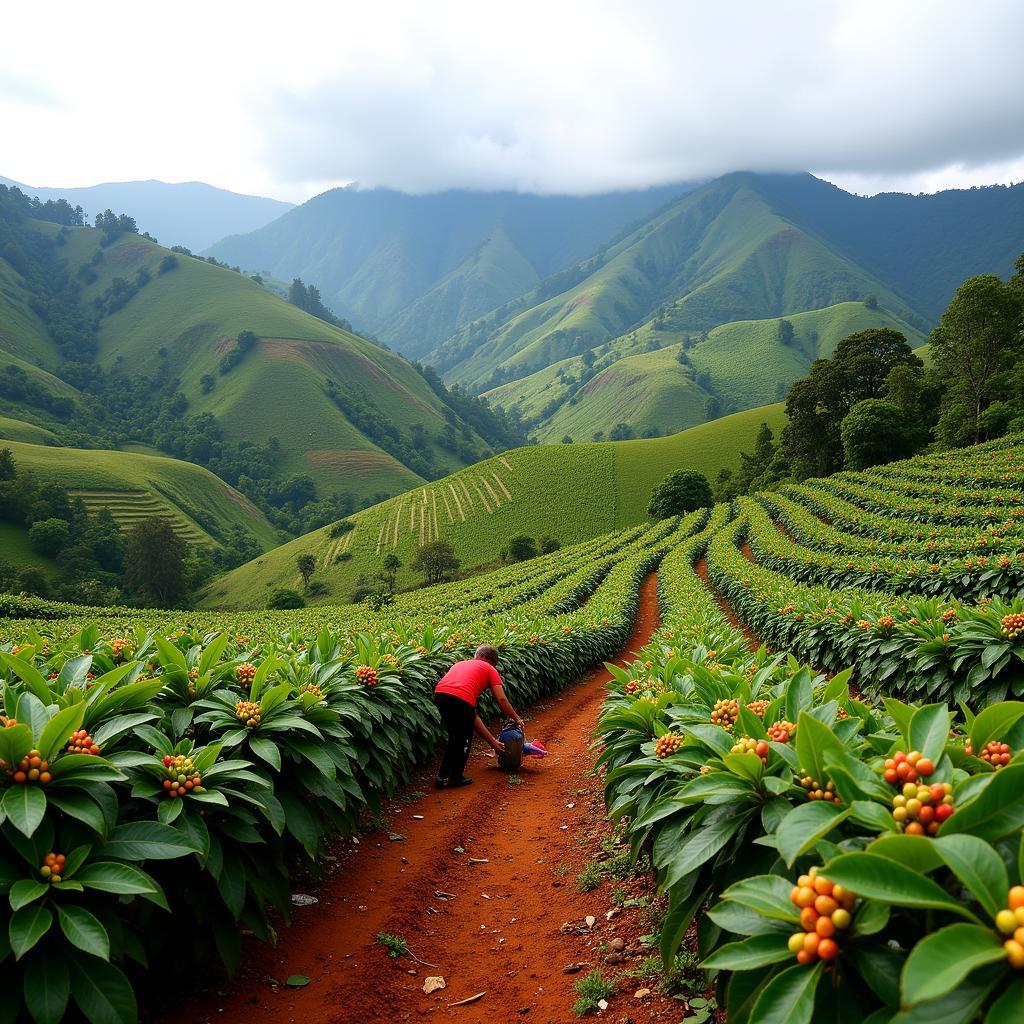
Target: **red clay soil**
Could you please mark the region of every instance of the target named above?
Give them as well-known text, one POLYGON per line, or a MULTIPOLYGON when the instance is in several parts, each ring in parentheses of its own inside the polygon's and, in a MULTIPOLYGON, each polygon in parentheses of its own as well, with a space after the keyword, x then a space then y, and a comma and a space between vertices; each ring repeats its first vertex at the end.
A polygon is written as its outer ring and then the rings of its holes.
MULTIPOLYGON (((528 735, 542 739, 552 753, 544 760, 527 759, 516 785, 476 743, 468 771, 475 780, 471 787, 431 793, 391 807, 390 827, 405 839, 391 841, 383 831, 344 845, 335 871, 316 889, 318 904, 295 910, 292 926, 281 931, 278 946, 247 945, 242 976, 223 993, 190 1001, 159 1017, 163 1024, 271 1024, 349 1024, 427 1019, 479 1024, 522 1020, 555 1024, 571 1022, 575 975, 564 969, 582 962, 614 975, 603 963, 608 943, 623 937, 627 955, 641 956, 625 915, 608 919, 608 892, 579 893, 574 878, 588 861, 603 815, 599 804, 600 780, 591 775, 595 755, 589 748, 609 674, 602 667, 528 715, 528 735), (381 931, 402 937, 416 956, 436 968, 390 958, 375 938, 381 931), (427 976, 444 976, 447 988, 427 996, 421 989, 427 976), (290 989, 279 983, 294 973, 309 976, 309 986, 290 989), (487 994, 466 1006, 451 1006, 478 993, 487 994), (598 919, 591 928, 584 921, 589 914, 598 919)), ((678 1020, 681 1003, 654 995, 635 996, 647 983, 623 978, 607 1017, 642 1024, 678 1020)), ((643 582, 638 620, 618 663, 628 663, 659 625, 655 575, 643 582)))
POLYGON ((705 584, 723 613, 731 624, 745 636, 751 652, 756 653, 762 646, 761 642, 739 617, 729 603, 709 581, 707 570, 707 560, 705 556, 700 556, 694 567, 695 573, 705 584))

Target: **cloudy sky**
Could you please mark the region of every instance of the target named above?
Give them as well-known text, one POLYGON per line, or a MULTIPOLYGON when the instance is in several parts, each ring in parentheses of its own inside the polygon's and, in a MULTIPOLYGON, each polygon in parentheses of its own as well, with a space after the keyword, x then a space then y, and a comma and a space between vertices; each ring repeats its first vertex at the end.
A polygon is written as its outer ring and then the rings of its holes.
POLYGON ((210 0, 157 4, 49 1, 44 15, 27 3, 5 8, 0 39, 0 174, 38 186, 69 186, 128 179, 201 180, 226 188, 298 200, 345 181, 422 192, 452 187, 583 193, 705 177, 736 169, 811 170, 854 191, 930 191, 953 186, 1024 180, 1024 4, 1018 0, 771 0, 516 0, 515 4, 483 0, 393 0, 271 3, 210 0))

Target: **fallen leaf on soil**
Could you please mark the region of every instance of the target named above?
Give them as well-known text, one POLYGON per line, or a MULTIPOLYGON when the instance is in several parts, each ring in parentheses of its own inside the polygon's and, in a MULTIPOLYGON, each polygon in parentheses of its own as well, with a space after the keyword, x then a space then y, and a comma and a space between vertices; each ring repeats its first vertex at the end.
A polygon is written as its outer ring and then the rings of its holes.
POLYGON ((293 905, 303 907, 316 904, 319 900, 315 897, 304 893, 294 893, 291 897, 291 901, 293 905))
POLYGON ((406 837, 403 835, 396 833, 389 833, 389 840, 395 842, 400 841, 404 841, 406 837))
POLYGON ((469 858, 468 863, 471 864, 484 864, 489 863, 489 859, 485 858, 469 858))
POLYGON ((641 988, 636 991, 633 998, 640 999, 645 998, 651 994, 651 990, 648 988, 641 988))
POLYGON ((598 1000, 598 1008, 602 1010, 607 1010, 609 1005, 608 1001, 604 999, 598 1000))
POLYGON ((423 992, 428 995, 447 986, 445 980, 442 976, 430 976, 425 979, 423 986, 423 992))
POLYGON ((290 975, 285 981, 286 986, 295 988, 304 987, 309 984, 310 980, 307 976, 296 974, 294 975, 290 975))
POLYGON ((585 922, 588 928, 593 928, 596 923, 596 917, 589 915, 585 917, 585 922))

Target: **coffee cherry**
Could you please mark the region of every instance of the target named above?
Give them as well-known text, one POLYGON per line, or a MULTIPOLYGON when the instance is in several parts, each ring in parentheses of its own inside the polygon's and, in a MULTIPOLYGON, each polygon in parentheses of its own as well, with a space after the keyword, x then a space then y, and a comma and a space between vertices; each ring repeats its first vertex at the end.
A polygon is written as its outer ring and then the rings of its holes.
POLYGON ((809 964, 818 959, 830 961, 838 957, 841 951, 835 937, 840 931, 850 927, 852 920, 851 912, 855 902, 855 896, 843 887, 835 885, 813 868, 805 875, 800 876, 790 895, 791 902, 800 909, 800 921, 803 931, 792 935, 788 941, 789 951, 795 954, 799 964, 809 964))
POLYGON ((256 666, 247 662, 238 666, 235 670, 235 677, 239 684, 246 686, 251 684, 257 671, 256 666))
POLYGON ((995 923, 998 930, 1006 935, 1010 935, 1016 931, 1018 926, 1016 916, 1012 909, 1005 909, 998 912, 995 918, 995 923))
POLYGON ((768 755, 770 748, 768 744, 765 740, 755 740, 748 736, 744 735, 731 749, 731 753, 753 753, 761 759, 763 765, 767 765, 768 755))
POLYGON ((1007 958, 1011 966, 1017 969, 1024 969, 1024 945, 1015 939, 1011 939, 1004 942, 1004 948, 1007 954, 1007 958))
POLYGON ((261 722, 260 705, 256 702, 239 699, 236 703, 236 717, 244 724, 246 728, 255 728, 259 726, 261 722))
POLYGON ((378 674, 376 669, 369 666, 359 666, 355 671, 355 677, 356 681, 365 686, 375 686, 378 682, 378 674))
POLYGON ((657 740, 655 748, 655 756, 660 759, 668 757, 677 752, 683 744, 684 740, 682 736, 674 733, 667 733, 657 740))
POLYGON ((770 739, 776 742, 787 743, 797 727, 792 723, 784 720, 780 720, 769 727, 767 731, 770 739))
POLYGON ((1013 886, 1009 891, 1008 898, 1008 905, 1010 909, 1015 910, 1024 907, 1024 885, 1013 886))
POLYGON ((739 713, 739 706, 738 701, 731 699, 721 699, 715 704, 710 716, 710 721, 731 732, 739 713))

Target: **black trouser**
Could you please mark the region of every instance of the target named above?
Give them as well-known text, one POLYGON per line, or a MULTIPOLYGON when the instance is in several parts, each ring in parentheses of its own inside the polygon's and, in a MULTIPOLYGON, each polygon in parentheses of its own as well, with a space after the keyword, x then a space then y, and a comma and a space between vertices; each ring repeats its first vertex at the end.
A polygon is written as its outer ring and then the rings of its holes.
POLYGON ((437 777, 447 781, 457 781, 463 777, 473 735, 477 710, 465 700, 448 693, 435 693, 434 699, 447 732, 447 743, 437 777))

